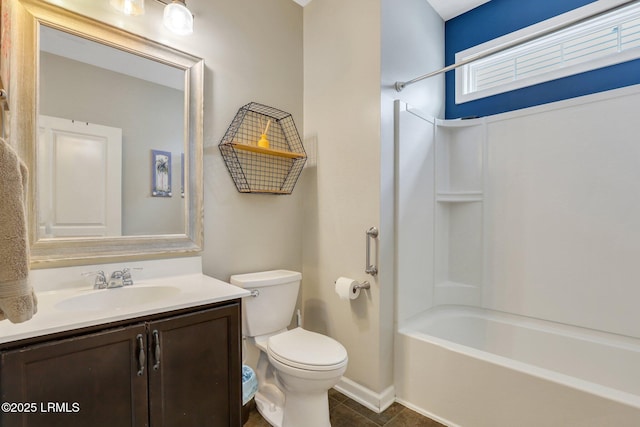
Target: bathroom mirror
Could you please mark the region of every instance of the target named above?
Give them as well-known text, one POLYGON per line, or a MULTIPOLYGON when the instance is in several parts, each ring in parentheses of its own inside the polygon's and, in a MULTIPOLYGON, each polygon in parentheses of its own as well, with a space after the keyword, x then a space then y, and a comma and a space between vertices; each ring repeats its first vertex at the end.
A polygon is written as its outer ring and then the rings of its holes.
POLYGON ((17 41, 12 33, 11 70, 20 69, 23 83, 15 86, 10 100, 21 114, 12 116, 11 131, 22 146, 22 153, 30 172, 28 209, 32 267, 111 262, 127 258, 148 258, 192 253, 200 250, 202 245, 203 63, 201 59, 47 3, 30 0, 13 1, 15 21, 21 33, 17 41))

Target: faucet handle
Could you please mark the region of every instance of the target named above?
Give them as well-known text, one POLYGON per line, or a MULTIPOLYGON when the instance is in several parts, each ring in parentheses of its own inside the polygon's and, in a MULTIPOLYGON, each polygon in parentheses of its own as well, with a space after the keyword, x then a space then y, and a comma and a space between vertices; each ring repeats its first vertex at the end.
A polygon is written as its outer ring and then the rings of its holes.
POLYGON ((128 286, 133 285, 133 280, 131 272, 131 270, 141 270, 144 268, 140 267, 136 267, 130 268, 127 267, 123 268, 122 273, 123 286, 128 286))
POLYGON ((94 288, 95 289, 102 289, 107 288, 107 280, 104 271, 100 270, 98 271, 81 273, 82 276, 91 276, 95 275, 94 288))

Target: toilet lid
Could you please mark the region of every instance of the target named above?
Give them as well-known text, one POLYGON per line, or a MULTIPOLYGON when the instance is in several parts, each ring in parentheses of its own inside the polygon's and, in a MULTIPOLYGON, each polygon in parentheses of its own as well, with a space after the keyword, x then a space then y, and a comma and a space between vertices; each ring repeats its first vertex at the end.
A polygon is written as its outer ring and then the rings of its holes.
POLYGON ((296 328, 270 337, 268 341, 268 353, 273 357, 282 363, 291 366, 309 370, 327 370, 334 369, 346 363, 347 357, 346 349, 337 341, 327 336, 305 330, 301 328, 296 328))

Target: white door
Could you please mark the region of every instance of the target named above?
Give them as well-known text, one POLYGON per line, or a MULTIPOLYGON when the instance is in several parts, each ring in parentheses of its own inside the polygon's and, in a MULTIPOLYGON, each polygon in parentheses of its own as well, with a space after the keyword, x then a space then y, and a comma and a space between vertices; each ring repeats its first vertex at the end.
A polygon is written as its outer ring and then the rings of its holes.
POLYGON ((121 235, 121 209, 122 129, 41 115, 39 119, 38 169, 39 237, 116 236, 121 235))

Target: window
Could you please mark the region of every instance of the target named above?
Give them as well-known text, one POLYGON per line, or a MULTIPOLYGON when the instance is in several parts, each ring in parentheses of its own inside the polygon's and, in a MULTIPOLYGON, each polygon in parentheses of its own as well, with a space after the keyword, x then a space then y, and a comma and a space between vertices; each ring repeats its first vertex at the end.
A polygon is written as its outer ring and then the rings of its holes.
MULTIPOLYGON (((472 62, 456 70, 456 102, 461 103, 578 73, 626 61, 640 57, 640 2, 596 17, 548 35, 472 62)), ((582 15, 594 14, 593 7, 584 7, 512 34, 458 53, 455 58, 457 62, 476 56, 505 44, 566 21, 582 15)))

